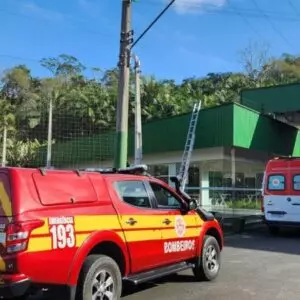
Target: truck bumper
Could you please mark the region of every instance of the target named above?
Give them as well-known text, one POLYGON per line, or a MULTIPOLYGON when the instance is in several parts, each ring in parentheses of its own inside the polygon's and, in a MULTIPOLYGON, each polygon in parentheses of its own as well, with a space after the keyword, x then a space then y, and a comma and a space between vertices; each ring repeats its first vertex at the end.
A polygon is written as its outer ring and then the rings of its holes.
POLYGON ((22 276, 23 278, 16 281, 15 280, 11 280, 13 276, 9 275, 0 275, 0 300, 3 296, 3 298, 8 299, 16 297, 19 297, 26 294, 26 293, 29 289, 30 285, 31 284, 29 279, 22 276))
POLYGON ((277 221, 271 220, 273 221, 265 220, 264 221, 267 226, 281 227, 284 228, 284 227, 287 228, 300 228, 300 222, 295 222, 281 221, 277 221))

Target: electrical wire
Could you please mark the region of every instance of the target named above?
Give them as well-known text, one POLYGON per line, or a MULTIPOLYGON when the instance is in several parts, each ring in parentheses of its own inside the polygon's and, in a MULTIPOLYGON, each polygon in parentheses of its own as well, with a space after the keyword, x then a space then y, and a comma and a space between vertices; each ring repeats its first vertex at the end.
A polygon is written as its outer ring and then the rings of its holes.
MULTIPOLYGON (((110 34, 90 29, 91 28, 84 27, 80 25, 80 26, 77 27, 71 26, 71 28, 85 32, 87 32, 95 35, 108 37, 111 36, 110 34)), ((14 12, 1 8, 0 9, 0 13, 8 14, 14 16, 28 19, 32 19, 32 17, 28 16, 27 15, 14 12)), ((71 17, 67 17, 76 21, 78 22, 76 23, 74 23, 79 25, 79 22, 84 22, 84 20, 82 19, 71 17)))
POLYGON ((268 16, 266 15, 264 13, 258 5, 256 1, 257 0, 251 0, 257 9, 258 10, 262 12, 262 14, 264 14, 267 21, 268 21, 273 29, 292 49, 293 47, 286 37, 283 34, 274 24, 268 16))
POLYGON ((131 50, 145 35, 155 24, 168 10, 173 4, 176 1, 174 0, 170 0, 170 1, 167 5, 159 14, 150 24, 142 33, 136 40, 132 45, 130 48, 131 50))
POLYGON ((300 16, 300 10, 296 7, 292 1, 293 0, 288 0, 288 2, 291 7, 291 8, 295 10, 296 14, 300 16))
POLYGON ((243 14, 235 8, 236 7, 232 5, 231 0, 227 0, 227 3, 230 4, 231 7, 235 10, 236 10, 237 14, 241 17, 251 30, 261 38, 264 39, 264 38, 256 28, 252 26, 251 22, 243 15, 245 14, 243 14))
MULTIPOLYGON (((205 12, 205 14, 209 14, 232 15, 236 15, 239 13, 243 14, 245 17, 254 18, 266 18, 266 16, 271 19, 276 20, 283 22, 283 21, 290 22, 300 22, 300 19, 295 17, 294 15, 286 14, 281 13, 283 12, 273 11, 268 11, 260 9, 261 14, 257 12, 257 9, 241 9, 236 8, 232 9, 223 7, 220 10, 220 6, 214 5, 204 5, 200 3, 197 3, 186 1, 181 0, 182 4, 183 3, 189 4, 191 8, 196 8, 194 9, 200 8, 198 9, 203 8, 205 12)), ((145 2, 144 5, 160 5, 158 1, 153 0, 151 1, 145 2)))
MULTIPOLYGON (((16 56, 4 53, 0 53, 0 57, 7 58, 15 60, 28 61, 36 63, 41 64, 41 58, 40 60, 36 58, 27 57, 21 56, 16 56)), ((83 65, 87 68, 91 70, 95 69, 96 68, 91 66, 85 65, 83 62, 83 65)), ((109 70, 110 69, 105 69, 101 67, 101 71, 104 72, 109 70)))

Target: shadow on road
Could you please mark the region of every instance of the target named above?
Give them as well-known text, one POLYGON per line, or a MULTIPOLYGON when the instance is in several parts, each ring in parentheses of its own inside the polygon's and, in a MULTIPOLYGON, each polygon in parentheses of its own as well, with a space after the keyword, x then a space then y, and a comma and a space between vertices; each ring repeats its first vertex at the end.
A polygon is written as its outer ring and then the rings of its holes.
POLYGON ((225 247, 229 247, 247 249, 273 252, 289 254, 300 255, 300 230, 286 229, 282 229, 278 235, 274 236, 269 233, 266 227, 262 226, 263 227, 246 231, 242 234, 238 234, 229 236, 225 239, 225 247))
POLYGON ((161 285, 162 285, 170 283, 187 283, 196 282, 194 277, 191 273, 191 275, 187 274, 183 274, 179 273, 180 274, 175 274, 167 276, 164 277, 153 281, 136 286, 129 284, 125 284, 122 296, 123 297, 129 296, 133 294, 137 294, 146 290, 151 289, 152 289, 161 285))

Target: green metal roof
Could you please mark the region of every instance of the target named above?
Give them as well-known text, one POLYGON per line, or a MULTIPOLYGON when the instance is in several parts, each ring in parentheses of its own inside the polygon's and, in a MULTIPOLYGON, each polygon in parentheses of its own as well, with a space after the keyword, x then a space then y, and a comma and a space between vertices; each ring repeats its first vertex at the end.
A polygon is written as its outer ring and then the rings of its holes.
POLYGON ((242 147, 248 149, 252 149, 266 152, 271 154, 290 155, 298 156, 300 153, 300 137, 298 129, 294 127, 281 122, 240 105, 234 105, 234 131, 233 146, 242 147))
MULTIPOLYGON (((212 108, 204 109, 200 111, 198 124, 196 132, 195 149, 215 147, 229 147, 233 146, 264 151, 265 152, 286 155, 300 155, 300 136, 297 129, 266 116, 260 114, 256 111, 238 104, 231 103, 212 108)), ((83 162, 101 161, 113 158, 114 142, 115 132, 110 132, 95 136, 86 137, 60 144, 53 145, 52 160, 54 166, 71 165, 76 165, 83 162)), ((186 139, 191 114, 185 114, 165 119, 163 119, 143 124, 143 154, 151 154, 175 151, 183 151, 186 139)), ((134 142, 134 130, 130 128, 128 145, 129 147, 129 156, 133 156, 134 142)), ((44 147, 41 151, 37 160, 37 164, 44 164, 46 160, 46 152, 44 147)))
POLYGON ((280 113, 300 110, 300 83, 290 84, 268 87, 252 89, 244 90, 241 93, 241 104, 245 105, 258 111, 265 112, 265 113, 274 112, 280 113))
MULTIPOLYGON (((175 151, 183 151, 186 140, 191 113, 154 121, 143 125, 143 153, 148 154, 175 151)), ((203 148, 223 146, 230 146, 232 142, 233 132, 232 133, 233 123, 233 112, 232 105, 229 104, 213 108, 204 109, 200 111, 198 124, 196 130, 195 148, 203 148)), ((129 136, 129 155, 133 155, 134 135, 134 131, 131 129, 129 136)))

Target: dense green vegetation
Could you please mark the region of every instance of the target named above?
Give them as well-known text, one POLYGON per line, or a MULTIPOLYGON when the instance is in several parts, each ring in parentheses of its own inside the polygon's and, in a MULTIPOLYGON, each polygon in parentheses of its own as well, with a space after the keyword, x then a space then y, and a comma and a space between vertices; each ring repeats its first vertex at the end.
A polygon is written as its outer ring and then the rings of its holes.
MULTIPOLYGON (((115 122, 118 73, 116 68, 102 72, 99 68, 93 68, 94 78, 88 78, 85 74, 86 67, 75 57, 63 54, 56 58, 43 58, 40 64, 51 72, 53 76, 46 78, 36 78, 26 65, 19 65, 5 71, 1 79, 0 94, 0 122, 1 148, 4 130, 7 130, 7 160, 9 165, 19 165, 26 166, 30 160, 34 159, 37 148, 47 140, 48 113, 50 99, 53 103, 53 143, 63 142, 84 136, 89 137, 110 130, 114 130, 115 122)), ((160 80, 142 75, 142 117, 144 122, 157 118, 163 118, 183 113, 188 112, 196 100, 202 99, 204 107, 210 107, 233 101, 239 102, 239 97, 241 89, 296 82, 300 82, 300 58, 285 54, 280 59, 262 60, 260 55, 255 61, 252 53, 245 51, 243 57, 245 72, 241 73, 211 73, 202 78, 187 78, 178 84, 172 79, 160 80)), ((131 76, 129 125, 133 125, 134 119, 134 76, 131 76)))

